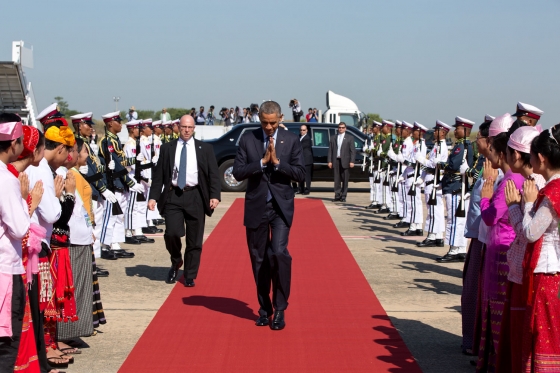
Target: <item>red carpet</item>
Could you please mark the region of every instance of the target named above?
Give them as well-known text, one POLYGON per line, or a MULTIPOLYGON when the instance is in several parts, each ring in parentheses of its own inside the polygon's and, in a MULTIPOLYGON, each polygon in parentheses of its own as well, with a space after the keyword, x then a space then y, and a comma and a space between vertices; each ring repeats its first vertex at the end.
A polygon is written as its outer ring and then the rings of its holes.
POLYGON ((282 331, 272 331, 267 327, 255 327, 258 307, 243 224, 243 199, 237 199, 204 244, 201 267, 195 288, 185 288, 180 282, 176 285, 122 366, 119 372, 381 372, 421 372, 408 349, 391 323, 336 228, 321 200, 297 199, 295 219, 290 236, 289 250, 293 258, 292 291, 286 315, 287 328, 282 331))

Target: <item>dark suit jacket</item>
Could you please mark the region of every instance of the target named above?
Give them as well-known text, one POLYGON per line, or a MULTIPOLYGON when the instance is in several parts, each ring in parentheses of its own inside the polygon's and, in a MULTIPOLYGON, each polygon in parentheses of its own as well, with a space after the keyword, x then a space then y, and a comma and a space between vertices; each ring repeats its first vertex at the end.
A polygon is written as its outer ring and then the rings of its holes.
MULTIPOLYGON (((213 212, 209 205, 211 199, 221 199, 221 187, 218 168, 212 145, 198 140, 194 139, 198 168, 198 188, 201 194, 204 206, 204 211, 206 215, 211 216, 213 212)), ((149 198, 157 201, 159 211, 163 215, 169 192, 173 189, 172 180, 172 175, 175 162, 175 157, 178 141, 179 140, 175 139, 168 143, 163 144, 160 151, 159 161, 153 170, 152 181, 149 198)))
POLYGON ((291 180, 303 182, 305 178, 305 169, 302 148, 298 136, 285 130, 279 128, 275 145, 277 158, 281 161, 276 170, 271 163, 263 171, 260 162, 265 153, 262 128, 246 133, 240 138, 238 150, 233 167, 233 176, 239 181, 248 179, 248 183, 245 199, 244 225, 249 228, 255 228, 259 226, 266 206, 266 200, 269 187, 272 195, 279 207, 287 225, 291 227, 294 211, 294 192, 291 186, 291 180))
MULTIPOLYGON (((341 156, 341 163, 343 168, 349 168, 349 163, 355 163, 356 153, 354 138, 348 131, 346 131, 342 142, 340 154, 341 156)), ((337 141, 338 133, 331 137, 329 142, 328 163, 334 163, 337 157, 337 150, 338 146, 337 141)))
POLYGON ((300 142, 302 146, 303 151, 304 165, 312 165, 313 163, 313 155, 311 135, 307 134, 304 138, 300 140, 300 142))

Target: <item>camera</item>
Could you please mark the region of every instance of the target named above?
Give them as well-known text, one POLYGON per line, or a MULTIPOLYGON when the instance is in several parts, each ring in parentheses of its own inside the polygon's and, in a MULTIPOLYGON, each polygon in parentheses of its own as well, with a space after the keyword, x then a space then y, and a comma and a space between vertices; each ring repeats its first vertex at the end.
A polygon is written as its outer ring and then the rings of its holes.
POLYGON ((258 114, 259 110, 259 106, 256 104, 251 104, 250 106, 250 110, 251 114, 258 114))
POLYGON ((223 106, 219 113, 220 116, 225 117, 228 115, 229 109, 224 107, 223 106))

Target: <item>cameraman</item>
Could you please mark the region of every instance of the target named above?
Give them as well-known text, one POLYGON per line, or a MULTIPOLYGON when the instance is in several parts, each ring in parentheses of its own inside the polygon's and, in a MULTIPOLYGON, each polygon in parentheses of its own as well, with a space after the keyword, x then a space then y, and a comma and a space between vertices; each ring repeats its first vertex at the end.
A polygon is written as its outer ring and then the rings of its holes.
POLYGON ((207 117, 206 113, 204 112, 205 108, 202 106, 201 106, 199 111, 196 116, 196 124, 199 125, 205 125, 207 117))
POLYGON ((251 122, 254 123, 260 123, 259 114, 259 106, 256 104, 251 104, 250 108, 251 116, 251 122))
POLYGON ((214 120, 216 119, 214 115, 214 110, 216 108, 212 105, 211 105, 207 114, 207 124, 210 125, 214 125, 214 120))
POLYGON ((314 110, 311 108, 308 109, 308 113, 306 116, 306 121, 309 122, 318 122, 316 112, 316 110, 314 110))
POLYGON ((231 126, 231 119, 229 113, 229 109, 224 107, 223 107, 219 113, 221 117, 223 122, 224 122, 224 126, 231 126))
POLYGON ((290 101, 289 106, 292 109, 293 119, 294 122, 300 122, 300 120, 303 114, 300 104, 298 100, 294 98, 290 101))

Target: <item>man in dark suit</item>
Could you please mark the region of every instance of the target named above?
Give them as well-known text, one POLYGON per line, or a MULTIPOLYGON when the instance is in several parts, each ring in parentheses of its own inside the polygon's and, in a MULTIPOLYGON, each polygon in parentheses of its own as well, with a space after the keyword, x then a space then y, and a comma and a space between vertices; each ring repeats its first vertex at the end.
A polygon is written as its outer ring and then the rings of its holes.
POLYGON ((165 219, 166 229, 164 235, 166 247, 170 254, 172 264, 166 282, 175 283, 178 272, 183 263, 181 255, 181 238, 186 235, 186 247, 184 257, 184 286, 189 287, 195 286, 194 280, 197 276, 201 255, 205 221, 205 215, 211 216, 220 201, 221 186, 218 174, 218 168, 212 145, 194 139, 195 124, 193 118, 189 115, 185 115, 181 118, 179 127, 180 137, 162 146, 158 162, 153 174, 148 206, 150 210, 154 210, 157 204, 160 213, 165 219))
POLYGON ((313 155, 311 135, 309 128, 306 124, 302 124, 300 128, 300 142, 302 146, 304 162, 306 172, 305 179, 305 184, 302 182, 299 183, 299 193, 306 195, 310 195, 310 186, 313 173, 313 155))
POLYGON ((279 104, 273 101, 266 101, 260 106, 259 117, 262 128, 246 133, 241 137, 233 168, 233 175, 238 181, 248 179, 245 201, 244 223, 260 308, 256 326, 269 326, 274 330, 280 330, 285 327, 284 312, 288 305, 291 282, 291 265, 292 259, 287 249, 288 239, 294 213, 294 192, 290 184, 291 179, 302 183, 305 177, 305 169, 301 144, 297 136, 288 131, 278 129, 281 118, 281 109, 279 104), (272 284, 272 301, 269 297, 272 284))
POLYGON ((340 122, 338 126, 338 134, 333 136, 330 138, 328 155, 328 168, 334 168, 334 187, 335 197, 332 201, 338 201, 345 202, 348 190, 349 172, 349 168, 353 168, 356 155, 355 145, 353 136, 346 132, 346 125, 344 122, 340 122))

